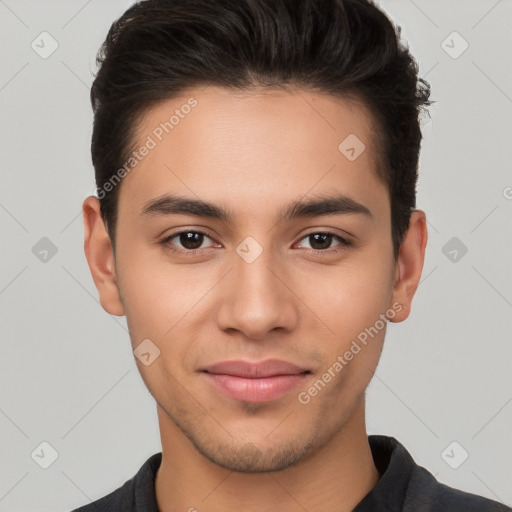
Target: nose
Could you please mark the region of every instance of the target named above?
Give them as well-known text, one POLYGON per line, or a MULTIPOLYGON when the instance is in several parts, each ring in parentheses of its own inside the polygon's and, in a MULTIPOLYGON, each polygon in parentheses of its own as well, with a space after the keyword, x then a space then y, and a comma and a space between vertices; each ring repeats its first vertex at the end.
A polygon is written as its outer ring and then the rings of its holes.
POLYGON ((299 318, 298 304, 299 300, 294 293, 289 271, 284 270, 286 266, 271 257, 270 251, 264 251, 256 259, 250 263, 237 255, 233 259, 233 267, 222 285, 221 294, 217 311, 217 323, 219 328, 227 332, 232 331, 241 332, 247 338, 255 340, 264 339, 272 331, 276 330, 291 331, 297 326, 299 318))

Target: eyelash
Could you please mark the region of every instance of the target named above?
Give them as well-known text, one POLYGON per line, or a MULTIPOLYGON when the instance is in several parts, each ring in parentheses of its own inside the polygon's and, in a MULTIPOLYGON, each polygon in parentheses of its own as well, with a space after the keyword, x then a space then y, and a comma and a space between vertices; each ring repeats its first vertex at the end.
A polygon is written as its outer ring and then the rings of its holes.
MULTIPOLYGON (((186 230, 174 233, 161 240, 160 244, 176 254, 190 256, 198 255, 208 250, 209 248, 185 250, 177 249, 171 246, 170 240, 171 240, 183 234, 192 233, 202 235, 214 240, 213 236, 207 232, 195 230, 186 230)), ((340 242, 339 248, 327 249, 308 249, 315 254, 328 254, 337 253, 345 250, 352 245, 352 242, 330 231, 314 231, 316 232, 311 232, 303 236, 300 240, 307 238, 316 234, 329 235, 336 239, 340 242)))

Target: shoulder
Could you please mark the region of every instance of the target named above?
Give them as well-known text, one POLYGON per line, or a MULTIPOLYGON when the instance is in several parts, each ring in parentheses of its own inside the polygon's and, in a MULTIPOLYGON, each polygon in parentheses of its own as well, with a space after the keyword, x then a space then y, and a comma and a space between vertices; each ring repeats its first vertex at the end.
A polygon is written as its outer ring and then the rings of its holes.
POLYGON ((138 511, 151 512, 158 512, 154 485, 157 472, 161 462, 162 453, 160 452, 148 458, 140 468, 135 476, 126 481, 122 486, 108 494, 93 502, 76 509, 70 512, 134 512, 138 511))
POLYGON ((438 481, 427 469, 416 463, 409 451, 394 437, 378 435, 370 435, 369 441, 375 463, 381 477, 378 483, 361 504, 358 512, 366 512, 378 510, 410 512, 512 512, 512 508, 496 501, 451 487, 438 481))
POLYGON ((124 510, 122 507, 126 495, 129 494, 133 484, 133 478, 117 489, 97 500, 87 505, 82 506, 70 512, 110 512, 114 510, 124 510))
POLYGON ((406 501, 404 504, 404 510, 418 512, 512 512, 511 508, 499 502, 474 494, 457 489, 437 481, 434 476, 421 466, 417 466, 411 476, 406 501))

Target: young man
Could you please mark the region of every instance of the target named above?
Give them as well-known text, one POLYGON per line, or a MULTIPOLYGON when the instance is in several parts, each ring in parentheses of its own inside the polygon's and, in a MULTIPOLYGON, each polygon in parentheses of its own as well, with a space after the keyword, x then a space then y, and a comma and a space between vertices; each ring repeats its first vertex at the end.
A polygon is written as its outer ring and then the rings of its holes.
POLYGON ((147 0, 134 4, 111 28, 99 57, 100 68, 90 93, 95 115, 91 150, 99 194, 84 201, 85 254, 104 309, 112 315, 126 315, 132 346, 141 376, 156 402, 163 451, 150 457, 135 476, 116 491, 77 511, 201 511, 408 511, 510 511, 499 503, 445 486, 414 462, 404 446, 391 436, 367 436, 365 422, 365 391, 378 365, 388 321, 405 321, 422 273, 427 236, 425 212, 414 208, 421 134, 418 115, 429 103, 429 84, 417 78, 417 66, 387 16, 368 0, 147 0))

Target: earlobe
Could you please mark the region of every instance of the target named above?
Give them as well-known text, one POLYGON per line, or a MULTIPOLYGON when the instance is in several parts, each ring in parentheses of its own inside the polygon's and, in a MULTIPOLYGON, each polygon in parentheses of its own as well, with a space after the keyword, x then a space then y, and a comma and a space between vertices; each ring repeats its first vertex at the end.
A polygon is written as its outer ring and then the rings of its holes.
POLYGON ((408 229, 404 236, 396 264, 395 271, 395 281, 393 289, 392 304, 399 303, 402 307, 400 311, 389 321, 396 322, 402 322, 410 315, 412 300, 417 289, 421 278, 424 262, 425 253, 428 236, 425 213, 421 210, 414 210, 411 215, 408 229))
POLYGON ((84 230, 84 250, 92 277, 99 293, 100 302, 103 308, 110 314, 118 316, 124 316, 124 308, 122 304, 117 282, 117 278, 115 272, 115 263, 112 245, 104 224, 101 214, 99 201, 95 196, 90 196, 85 199, 82 207, 84 230))

